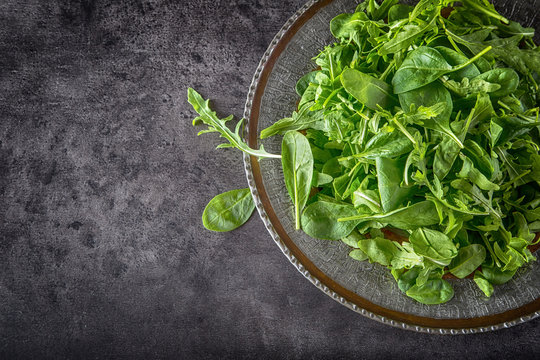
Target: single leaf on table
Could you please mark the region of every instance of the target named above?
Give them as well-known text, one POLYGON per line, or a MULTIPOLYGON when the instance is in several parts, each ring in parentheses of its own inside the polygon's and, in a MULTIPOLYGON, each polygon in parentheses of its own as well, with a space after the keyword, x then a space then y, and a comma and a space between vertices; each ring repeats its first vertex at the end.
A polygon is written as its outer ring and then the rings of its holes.
POLYGON ((324 201, 316 201, 306 207, 302 215, 302 228, 306 234, 315 238, 327 240, 340 240, 350 235, 353 230, 362 220, 358 220, 349 222, 338 222, 338 218, 358 214, 358 212, 351 204, 343 204, 324 201))
POLYGON ((410 235, 409 240, 416 254, 421 255, 440 265, 448 265, 453 258, 457 256, 458 252, 454 243, 446 234, 438 231, 426 228, 418 228, 410 235))
POLYGON ((440 220, 433 202, 429 201, 424 201, 395 210, 385 214, 381 214, 369 215, 363 214, 345 217, 345 216, 339 217, 339 221, 344 223, 351 222, 367 221, 372 220, 385 224, 388 224, 401 229, 408 230, 413 230, 421 227, 439 224, 440 220))
POLYGON ((209 105, 209 100, 204 100, 201 95, 191 88, 188 88, 188 101, 199 115, 193 121, 193 125, 197 125, 202 123, 207 125, 208 129, 199 132, 199 135, 212 132, 217 132, 229 142, 218 145, 218 148, 225 148, 229 147, 236 148, 250 155, 262 158, 280 158, 280 155, 271 154, 266 152, 261 144, 260 150, 252 149, 245 143, 240 134, 242 119, 238 122, 234 133, 227 127, 226 123, 233 119, 232 115, 224 119, 219 119, 214 111, 212 111, 209 105))
POLYGON ((233 230, 241 226, 249 219, 255 208, 255 204, 252 197, 249 189, 240 189, 226 192, 218 195, 211 200, 206 207, 202 216, 203 224, 208 230, 220 232, 224 232, 233 230))
POLYGON ((282 165, 286 187, 291 198, 294 204, 296 223, 296 229, 300 229, 300 215, 308 199, 310 193, 313 173, 313 157, 309 142, 305 136, 298 132, 294 131, 290 131, 285 134, 282 143, 282 165))
POLYGON ((398 99, 394 98, 391 86, 385 82, 372 76, 353 69, 346 69, 341 76, 342 83, 345 90, 360 102, 372 110, 376 110, 380 106, 384 108, 389 108, 396 104, 398 99))
POLYGON ((480 244, 473 244, 459 249, 458 254, 452 261, 449 266, 449 271, 454 275, 459 278, 464 278, 469 275, 477 269, 484 261, 486 257, 486 250, 484 246, 480 244))

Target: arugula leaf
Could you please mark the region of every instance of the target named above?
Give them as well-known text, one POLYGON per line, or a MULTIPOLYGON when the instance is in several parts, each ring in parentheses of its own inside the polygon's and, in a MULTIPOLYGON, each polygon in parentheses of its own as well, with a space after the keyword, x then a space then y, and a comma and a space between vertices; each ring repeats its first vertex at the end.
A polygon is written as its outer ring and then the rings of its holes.
POLYGON ((193 125, 197 125, 203 123, 207 125, 209 129, 200 131, 198 135, 213 132, 218 132, 220 136, 226 139, 230 143, 224 143, 219 145, 218 148, 222 148, 233 147, 251 155, 261 158, 280 158, 281 156, 268 153, 265 151, 262 145, 259 150, 252 149, 243 141, 240 135, 242 120, 238 122, 234 133, 226 126, 226 122, 232 120, 232 115, 224 119, 219 119, 214 111, 211 110, 209 104, 209 100, 204 100, 201 95, 191 88, 188 88, 188 100, 198 114, 200 115, 193 120, 193 125))

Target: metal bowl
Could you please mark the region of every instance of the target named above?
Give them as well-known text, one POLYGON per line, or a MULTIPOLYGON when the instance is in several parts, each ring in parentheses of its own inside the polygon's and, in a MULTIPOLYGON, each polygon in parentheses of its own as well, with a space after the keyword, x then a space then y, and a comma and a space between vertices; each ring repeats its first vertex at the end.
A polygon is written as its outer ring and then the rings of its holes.
MULTIPOLYGON (((295 267, 310 281, 330 297, 356 312, 380 322, 405 329, 428 333, 449 334, 463 334, 483 332, 509 327, 540 316, 540 262, 535 262, 521 269, 511 281, 496 288, 492 298, 486 298, 471 279, 450 280, 455 290, 455 297, 447 303, 439 305, 423 305, 402 294, 388 270, 380 265, 356 261, 348 257, 348 247, 340 242, 336 242, 314 239, 302 232, 294 230, 293 207, 287 193, 279 160, 264 159, 260 161, 245 155, 244 160, 247 177, 258 211, 272 238, 295 267)), ((311 0, 291 17, 275 37, 261 60, 253 79, 248 96, 244 117, 248 119, 247 140, 252 147, 260 146, 259 132, 279 119, 290 115, 295 108, 298 97, 295 91, 295 83, 302 75, 316 68, 311 59, 325 46, 335 41, 329 30, 329 21, 342 12, 353 12, 358 2, 353 0, 311 0)), ((537 13, 534 1, 498 1, 497 8, 507 17, 518 20, 525 25, 534 27, 537 23, 537 13)), ((281 138, 273 137, 262 142, 268 151, 279 153, 281 138)))

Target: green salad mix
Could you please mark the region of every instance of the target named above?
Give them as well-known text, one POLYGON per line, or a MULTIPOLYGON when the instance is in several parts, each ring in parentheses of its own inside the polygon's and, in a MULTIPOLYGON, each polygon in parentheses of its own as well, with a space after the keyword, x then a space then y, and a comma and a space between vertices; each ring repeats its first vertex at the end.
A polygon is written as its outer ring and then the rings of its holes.
MULTIPOLYGON (((502 17, 488 0, 420 0, 415 7, 401 4, 396 0, 366 0, 352 13, 341 14, 330 21, 330 29, 337 42, 326 47, 313 59, 317 68, 298 80, 296 88, 299 98, 297 110, 262 131, 259 138, 283 135, 281 155, 250 148, 241 137, 242 120, 233 132, 226 126, 233 116, 220 119, 196 90, 188 89, 188 100, 199 114, 194 123, 209 126, 200 133, 217 132, 228 141, 217 147, 234 147, 259 158, 281 158, 285 184, 293 207, 296 228, 315 238, 343 242, 350 247, 350 256, 359 261, 370 261, 389 268, 401 291, 422 304, 439 304, 449 301, 455 295, 447 274, 460 278, 471 276, 485 295, 491 296, 495 286, 509 281, 520 267, 536 259, 530 250, 540 229, 540 124, 539 113, 540 51, 533 41, 534 30, 502 17), (389 231, 409 240, 392 241, 384 236, 389 231)), ((203 221, 208 230, 230 231, 245 223, 255 208, 248 188, 220 194, 210 202, 203 213, 203 221)))

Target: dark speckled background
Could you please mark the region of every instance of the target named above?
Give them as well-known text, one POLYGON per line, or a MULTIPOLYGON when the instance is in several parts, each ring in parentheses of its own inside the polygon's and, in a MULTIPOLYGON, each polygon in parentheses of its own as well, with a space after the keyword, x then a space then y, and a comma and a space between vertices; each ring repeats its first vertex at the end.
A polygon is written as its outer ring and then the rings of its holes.
POLYGON ((0 8, 0 358, 217 358, 221 359, 254 358, 463 358, 533 357, 540 354, 540 320, 493 333, 458 337, 438 337, 397 330, 361 317, 330 299, 302 277, 279 251, 256 216, 244 227, 228 235, 204 231, 199 218, 207 201, 217 193, 246 185, 240 154, 229 150, 214 151, 217 140, 214 136, 197 137, 191 122, 193 114, 184 98, 188 85, 213 98, 218 113, 241 115, 249 83, 262 54, 279 28, 305 0, 91 1, 2 0, 0 8))

